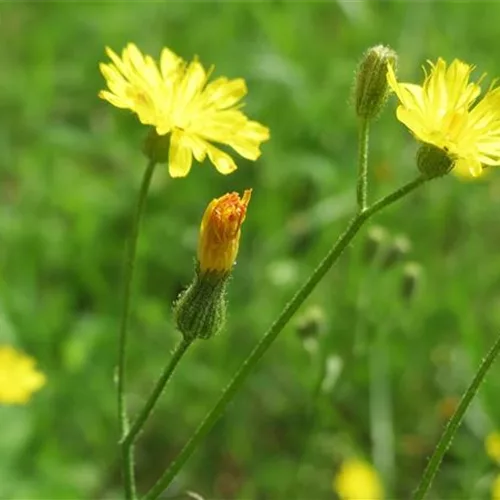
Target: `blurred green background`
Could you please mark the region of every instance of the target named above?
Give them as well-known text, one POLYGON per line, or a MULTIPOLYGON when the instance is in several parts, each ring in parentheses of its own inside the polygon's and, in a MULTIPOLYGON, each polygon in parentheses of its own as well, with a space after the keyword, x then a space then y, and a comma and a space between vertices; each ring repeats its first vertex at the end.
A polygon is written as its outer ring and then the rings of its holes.
MULTIPOLYGON (((170 306, 191 277, 199 221, 208 201, 230 190, 254 189, 230 292, 230 317, 226 331, 214 339, 197 343, 180 366, 136 449, 139 490, 146 491, 175 456, 250 350, 339 234, 353 211, 357 148, 357 124, 350 101, 353 76, 362 53, 373 44, 386 43, 399 53, 399 75, 408 80, 421 80, 421 65, 428 59, 460 57, 493 77, 500 75, 498 52, 499 4, 492 2, 377 2, 345 0, 313 3, 281 2, 93 2, 1 3, 0 8, 0 194, 0 343, 13 344, 37 359, 49 382, 26 407, 0 407, 0 499, 120 498, 114 383, 123 249, 145 161, 139 149, 146 131, 131 114, 115 109, 96 96, 104 84, 98 69, 106 44, 118 52, 129 40, 156 57, 166 45, 188 60, 197 54, 205 65, 215 64, 215 74, 248 80, 247 114, 270 127, 272 136, 256 164, 238 158, 239 171, 224 178, 209 164, 196 165, 187 179, 171 180, 162 166, 156 170, 140 241, 128 370, 130 410, 137 412, 179 337, 172 325, 170 306)), ((385 230, 386 244, 379 260, 367 262, 366 250, 373 224, 362 232, 257 367, 238 396, 176 480, 169 494, 190 490, 212 499, 335 499, 331 481, 344 458, 359 456, 374 464, 384 480, 387 498, 409 498, 445 423, 483 355, 500 331, 500 173, 494 172, 477 182, 463 182, 451 176, 435 181, 375 219, 385 230), (318 351, 312 352, 301 338, 307 319, 319 308, 324 318, 318 351), (401 292, 408 261, 417 261, 423 271, 417 292, 409 302, 401 292), (396 237, 409 241, 411 249, 394 265, 381 265, 396 237), (324 357, 328 359, 327 381, 313 406, 314 394, 324 357)), ((487 498, 494 475, 500 471, 484 454, 484 435, 500 425, 500 363, 496 364, 446 457, 433 489, 432 499, 487 498)), ((371 132, 370 199, 381 196, 415 176, 414 141, 395 116, 393 98, 371 132)))

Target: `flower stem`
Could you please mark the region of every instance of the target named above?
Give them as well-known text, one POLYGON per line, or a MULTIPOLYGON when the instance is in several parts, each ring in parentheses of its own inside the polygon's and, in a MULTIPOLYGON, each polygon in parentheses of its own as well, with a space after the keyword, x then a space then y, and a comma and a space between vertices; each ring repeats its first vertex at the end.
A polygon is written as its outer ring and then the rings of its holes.
POLYGON ((417 489, 413 496, 413 500, 423 500, 427 494, 434 478, 445 454, 449 447, 456 433, 471 402, 476 395, 490 368, 500 352, 500 335, 482 362, 472 381, 463 395, 457 408, 447 424, 431 457, 424 472, 417 489))
POLYGON ((419 177, 413 181, 375 203, 365 210, 359 212, 349 223, 346 229, 310 276, 285 307, 279 316, 242 364, 233 378, 224 390, 216 404, 209 412, 174 461, 145 496, 144 500, 156 500, 170 484, 176 475, 223 412, 256 364, 268 349, 298 309, 311 293, 327 272, 338 259, 344 250, 352 240, 366 220, 382 209, 403 197, 424 183, 426 179, 419 177))
POLYGON ((125 449, 132 445, 155 406, 177 365, 189 347, 192 343, 192 340, 182 339, 177 345, 168 364, 165 367, 153 390, 147 400, 143 408, 131 426, 129 431, 122 441, 122 445, 125 449))
POLYGON ((368 175, 367 176, 368 163, 369 127, 369 120, 365 118, 361 118, 359 126, 359 137, 358 168, 357 191, 357 197, 358 211, 362 211, 366 209, 367 205, 367 195, 368 175))
MULTIPOLYGON (((124 279, 123 304, 119 334, 117 382, 117 394, 118 414, 120 425, 120 440, 127 434, 129 426, 126 407, 125 394, 125 372, 127 341, 128 326, 130 314, 130 302, 136 255, 136 251, 139 233, 139 229, 147 195, 155 166, 155 161, 150 161, 147 166, 143 177, 134 218, 132 224, 130 238, 127 245, 124 279)), ((124 485, 125 499, 132 500, 136 498, 133 460, 132 449, 126 449, 122 447, 122 470, 124 485)))

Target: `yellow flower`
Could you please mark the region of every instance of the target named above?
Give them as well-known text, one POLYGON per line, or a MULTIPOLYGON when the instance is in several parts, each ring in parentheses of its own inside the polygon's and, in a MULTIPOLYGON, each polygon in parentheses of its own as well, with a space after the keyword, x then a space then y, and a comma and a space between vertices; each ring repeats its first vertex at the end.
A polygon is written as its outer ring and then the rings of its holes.
POLYGON ((260 144, 269 138, 269 129, 257 122, 249 120, 241 110, 241 100, 247 92, 245 81, 240 78, 231 80, 221 76, 208 84, 208 79, 213 67, 207 71, 197 59, 188 64, 166 47, 162 50, 159 65, 148 55, 143 55, 134 44, 129 44, 123 50, 121 58, 108 47, 106 51, 112 62, 108 64, 101 63, 100 68, 109 89, 100 91, 99 96, 119 108, 129 109, 136 113, 141 123, 153 126, 160 137, 170 133, 169 170, 171 177, 182 177, 187 175, 191 167, 193 155, 200 163, 207 156, 221 174, 229 174, 237 168, 231 156, 216 147, 212 143, 226 144, 246 159, 255 160, 260 156, 260 144))
POLYGON ((498 475, 495 479, 492 485, 491 492, 491 496, 492 500, 500 500, 500 475, 498 475))
POLYGON ((358 459, 349 459, 344 462, 341 467, 333 482, 333 488, 337 493, 341 500, 383 500, 383 489, 382 484, 375 469, 370 464, 358 459))
POLYGON ((485 440, 485 448, 488 456, 494 461, 500 464, 500 432, 496 431, 489 433, 485 440))
POLYGON ((35 369, 35 361, 30 357, 18 352, 10 346, 0 346, 0 403, 11 404, 22 404, 27 403, 32 393, 41 388, 45 383, 45 376, 35 369))
POLYGON ((397 81, 393 67, 389 66, 387 76, 389 85, 398 96, 400 104, 396 111, 398 119, 409 128, 418 140, 442 150, 451 160, 455 172, 466 177, 476 177, 480 175, 484 166, 500 165, 500 88, 490 88, 481 100, 477 101, 481 91, 479 84, 485 75, 479 79, 477 83, 470 82, 469 78, 474 67, 456 59, 448 66, 440 57, 435 64, 430 61, 430 72, 426 75, 422 86, 408 83, 401 83, 397 81))
POLYGON ((198 260, 201 272, 212 271, 227 272, 231 270, 237 256, 241 231, 241 226, 245 218, 247 206, 251 196, 251 190, 245 190, 242 198, 235 192, 227 194, 211 201, 206 210, 201 223, 198 247, 198 260))

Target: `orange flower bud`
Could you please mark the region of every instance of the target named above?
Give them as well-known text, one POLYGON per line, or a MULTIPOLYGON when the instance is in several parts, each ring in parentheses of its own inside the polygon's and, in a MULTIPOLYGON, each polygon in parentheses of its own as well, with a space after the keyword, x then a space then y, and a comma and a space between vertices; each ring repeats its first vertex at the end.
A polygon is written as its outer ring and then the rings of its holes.
POLYGON ((234 264, 238 251, 242 224, 245 218, 247 206, 250 200, 252 189, 244 190, 242 198, 235 192, 226 194, 219 198, 215 199, 208 205, 201 223, 198 247, 198 259, 201 273, 210 271, 229 272, 234 264))

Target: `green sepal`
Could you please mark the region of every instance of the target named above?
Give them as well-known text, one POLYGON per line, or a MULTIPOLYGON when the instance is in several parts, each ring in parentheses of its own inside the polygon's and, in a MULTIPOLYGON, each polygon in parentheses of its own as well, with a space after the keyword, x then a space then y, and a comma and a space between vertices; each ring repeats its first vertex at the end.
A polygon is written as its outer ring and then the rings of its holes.
POLYGON ((454 160, 448 152, 433 145, 432 144, 422 143, 417 152, 417 166, 420 171, 426 178, 430 179, 443 176, 449 173, 453 167, 454 160))
POLYGON ((226 317, 226 286, 230 273, 214 271, 201 272, 197 265, 194 279, 187 289, 182 292, 174 304, 173 310, 174 318, 177 327, 186 340, 203 339, 208 339, 220 332, 224 328, 226 317))
POLYGON ((149 132, 144 141, 142 151, 148 158, 156 163, 167 163, 169 158, 170 139, 170 135, 158 135, 155 129, 151 128, 149 132))

